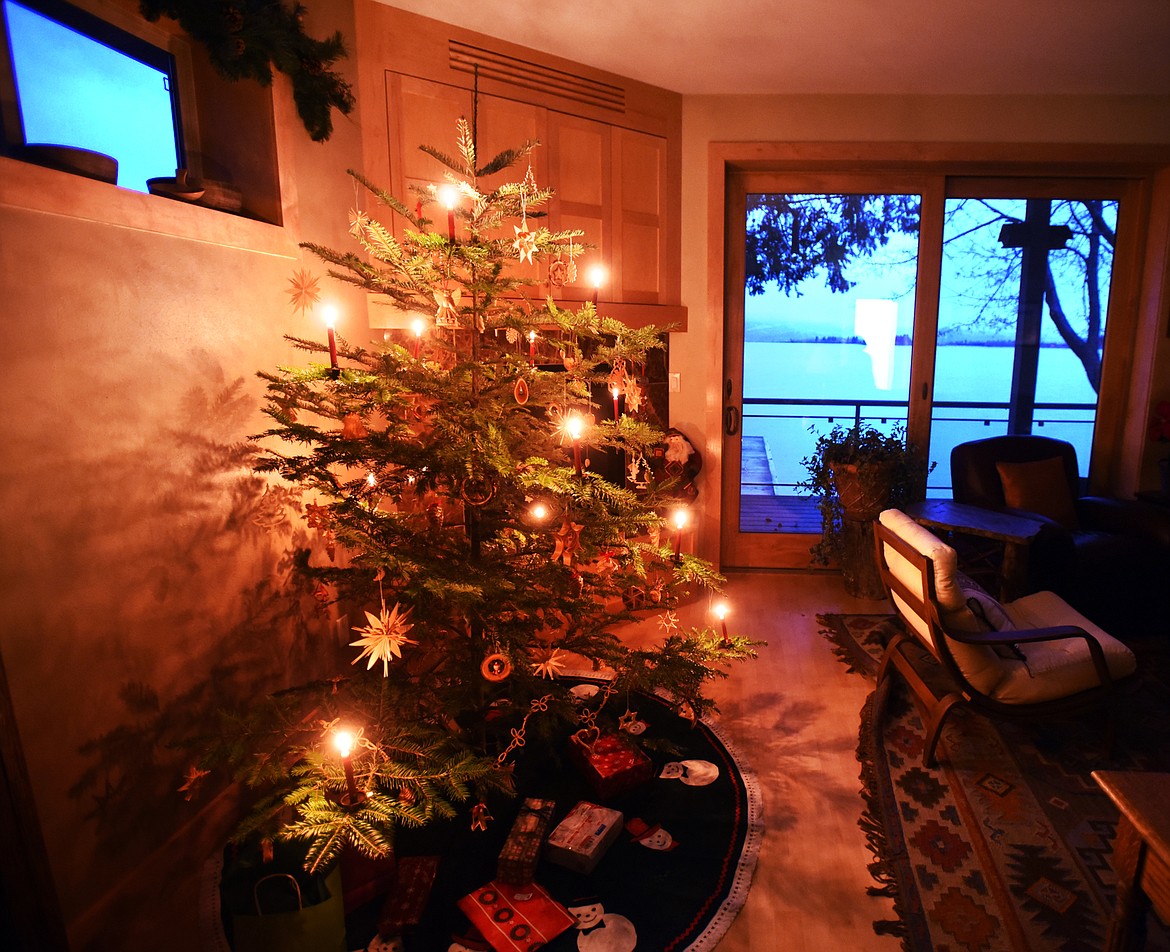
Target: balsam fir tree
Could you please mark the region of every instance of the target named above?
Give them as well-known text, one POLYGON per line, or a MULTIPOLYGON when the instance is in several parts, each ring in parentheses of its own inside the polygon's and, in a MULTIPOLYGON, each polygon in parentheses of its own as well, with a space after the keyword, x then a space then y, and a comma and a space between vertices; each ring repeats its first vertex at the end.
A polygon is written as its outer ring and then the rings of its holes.
MULTIPOLYGON (((354 666, 339 677, 283 692, 230 722, 224 734, 244 780, 265 794, 242 831, 307 840, 309 868, 330 865, 348 843, 373 856, 391 850, 395 830, 467 812, 473 824, 485 822, 491 796, 514 793, 514 764, 578 730, 616 721, 632 691, 664 693, 690 718, 711 708, 703 688, 728 662, 754 656, 753 642, 707 629, 681 630, 672 610, 680 598, 718 589, 723 579, 702 559, 677 549, 667 523, 677 485, 654 477, 643 463, 663 440, 644 399, 638 371, 664 338, 657 328, 631 328, 599 314, 589 301, 574 310, 555 304, 556 289, 572 281, 584 236, 578 231, 551 232, 539 222, 551 193, 535 184, 530 166, 519 181, 483 191, 481 181, 526 161, 536 142, 478 165, 472 128, 459 121, 457 158, 426 147, 445 167, 459 207, 434 223, 424 216, 438 205, 437 189, 422 189, 405 204, 354 174, 383 210, 402 219, 401 236, 367 212, 351 211, 351 232, 361 251, 349 253, 306 244, 336 278, 383 296, 398 309, 435 316, 427 328, 375 348, 288 338, 298 349, 332 359, 260 374, 268 387, 266 448, 258 467, 300 487, 309 521, 338 556, 330 566, 305 566, 346 605, 364 612, 366 624, 353 629, 354 666), (652 648, 628 648, 612 631, 620 623, 650 612, 662 614, 662 640, 652 648), (622 456, 637 479, 609 481, 584 463, 600 449, 622 456), (573 669, 612 678, 584 708, 570 693, 573 669), (611 415, 591 400, 592 388, 603 384, 624 393, 626 413, 611 415), (331 743, 343 731, 344 758, 331 743)), ((317 298, 314 283, 303 270, 293 281, 294 301, 304 307, 317 298)))

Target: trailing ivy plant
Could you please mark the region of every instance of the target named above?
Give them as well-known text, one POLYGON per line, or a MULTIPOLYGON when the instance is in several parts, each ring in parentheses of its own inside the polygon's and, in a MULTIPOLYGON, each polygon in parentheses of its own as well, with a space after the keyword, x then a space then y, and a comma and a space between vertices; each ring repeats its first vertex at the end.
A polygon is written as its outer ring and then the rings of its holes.
POLYGON ((348 54, 340 31, 321 41, 305 34, 303 27, 305 6, 283 0, 140 0, 139 10, 152 23, 164 15, 174 19, 194 39, 204 45, 217 72, 231 80, 252 78, 264 86, 271 85, 274 68, 290 78, 297 110, 313 141, 326 141, 332 133, 332 108, 348 116, 356 102, 351 88, 339 74, 328 67, 348 54))
POLYGON ((802 461, 808 476, 794 487, 816 497, 822 520, 822 538, 810 550, 815 564, 824 565, 839 561, 842 553, 844 511, 832 472, 834 464, 884 464, 890 484, 889 506, 898 508, 925 498, 927 476, 934 468, 915 447, 906 440, 905 427, 899 424, 888 434, 870 425, 858 422, 848 428, 836 425, 829 431, 819 435, 812 453, 802 461))

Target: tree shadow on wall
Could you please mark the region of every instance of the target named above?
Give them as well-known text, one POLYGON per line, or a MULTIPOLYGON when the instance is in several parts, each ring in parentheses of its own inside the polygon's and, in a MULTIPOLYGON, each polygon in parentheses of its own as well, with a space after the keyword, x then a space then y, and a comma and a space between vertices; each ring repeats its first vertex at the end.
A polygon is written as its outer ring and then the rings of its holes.
POLYGON ((223 383, 219 388, 194 387, 138 459, 110 459, 106 478, 118 482, 117 509, 97 521, 117 528, 125 545, 123 562, 136 568, 121 580, 129 592, 106 621, 108 637, 127 647, 134 669, 117 690, 118 723, 83 743, 78 751, 86 767, 70 789, 70 796, 87 804, 86 817, 95 823, 101 853, 145 855, 200 812, 187 787, 197 755, 188 745, 217 722, 218 713, 277 689, 336 671, 343 665, 326 607, 314 596, 312 580, 294 564, 310 543, 297 495, 251 471, 257 448, 243 435, 255 420, 256 394, 247 390, 244 379, 223 383))

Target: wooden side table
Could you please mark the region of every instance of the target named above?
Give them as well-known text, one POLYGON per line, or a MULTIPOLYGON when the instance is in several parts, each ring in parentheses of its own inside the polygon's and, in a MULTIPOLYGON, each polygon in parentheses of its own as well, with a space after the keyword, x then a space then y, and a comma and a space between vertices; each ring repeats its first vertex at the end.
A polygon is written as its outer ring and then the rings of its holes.
POLYGON ((1170 773, 1110 771, 1093 771, 1092 777, 1119 809, 1121 815, 1114 844, 1112 862, 1117 880, 1117 899, 1105 947, 1106 952, 1131 952, 1141 948, 1145 934, 1143 916, 1151 905, 1162 921, 1170 921, 1170 773))
POLYGON ((1023 594, 1027 583, 1029 546, 1044 524, 1034 519, 947 500, 932 499, 906 506, 905 512, 917 522, 928 528, 967 535, 1002 543, 1003 553, 1000 569, 1000 597, 1007 602, 1023 594))

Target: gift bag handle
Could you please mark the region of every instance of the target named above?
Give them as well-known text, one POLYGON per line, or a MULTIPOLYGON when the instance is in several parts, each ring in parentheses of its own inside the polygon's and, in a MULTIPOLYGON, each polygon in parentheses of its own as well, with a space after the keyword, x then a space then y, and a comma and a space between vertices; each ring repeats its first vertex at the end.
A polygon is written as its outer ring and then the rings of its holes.
POLYGON ((264 915, 261 907, 259 891, 262 884, 270 880, 278 879, 291 881, 296 896, 298 909, 303 909, 303 902, 300 887, 295 877, 290 874, 283 874, 275 873, 264 876, 257 880, 253 888, 253 897, 257 915, 264 915))

